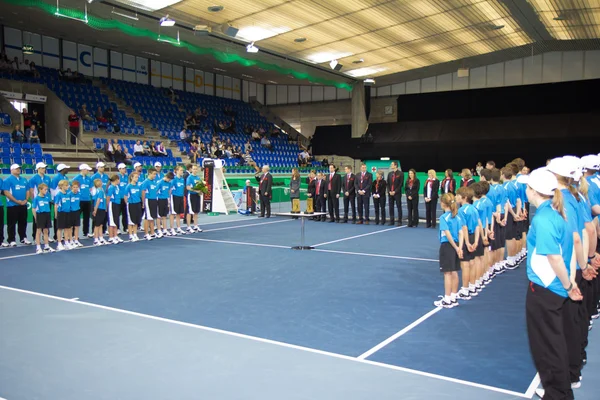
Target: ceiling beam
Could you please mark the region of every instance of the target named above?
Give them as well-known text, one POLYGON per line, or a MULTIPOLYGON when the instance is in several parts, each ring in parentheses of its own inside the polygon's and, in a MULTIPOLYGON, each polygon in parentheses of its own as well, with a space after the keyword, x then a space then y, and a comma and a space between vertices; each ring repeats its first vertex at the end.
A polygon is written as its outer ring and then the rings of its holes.
POLYGON ((500 2, 508 11, 513 18, 527 35, 536 42, 542 41, 553 40, 553 38, 540 19, 532 5, 526 0, 500 0, 500 2))

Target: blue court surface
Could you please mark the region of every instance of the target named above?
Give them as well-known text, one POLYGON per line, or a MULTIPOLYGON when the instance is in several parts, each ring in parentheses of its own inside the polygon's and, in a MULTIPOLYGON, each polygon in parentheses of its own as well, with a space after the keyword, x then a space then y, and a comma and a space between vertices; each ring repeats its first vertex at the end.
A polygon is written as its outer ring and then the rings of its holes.
MULTIPOLYGON (((316 250, 299 252, 289 249, 300 242, 300 221, 283 218, 259 219, 251 216, 202 217, 204 233, 97 248, 87 239, 84 248, 47 255, 32 255, 33 247, 0 250, 0 397, 8 400, 55 399, 241 399, 505 399, 532 398, 537 382, 527 343, 524 310, 527 282, 524 266, 497 277, 479 296, 452 310, 434 308, 433 302, 442 291, 442 280, 437 262, 437 230, 428 229, 306 221, 306 239, 316 250)), ((600 338, 596 329, 591 332, 582 388, 575 391, 576 399, 598 399, 593 385, 585 384, 600 373, 600 338)))

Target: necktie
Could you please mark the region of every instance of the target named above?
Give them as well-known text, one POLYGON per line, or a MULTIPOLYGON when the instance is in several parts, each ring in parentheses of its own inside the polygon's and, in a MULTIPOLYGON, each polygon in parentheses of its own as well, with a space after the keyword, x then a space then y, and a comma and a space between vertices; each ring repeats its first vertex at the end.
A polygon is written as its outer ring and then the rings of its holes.
POLYGON ((328 190, 331 190, 332 188, 332 179, 334 174, 332 172, 330 175, 330 178, 328 186, 328 190))
POLYGON ((321 181, 319 180, 317 180, 316 190, 316 194, 319 195, 320 191, 320 188, 321 184, 320 186, 321 181))

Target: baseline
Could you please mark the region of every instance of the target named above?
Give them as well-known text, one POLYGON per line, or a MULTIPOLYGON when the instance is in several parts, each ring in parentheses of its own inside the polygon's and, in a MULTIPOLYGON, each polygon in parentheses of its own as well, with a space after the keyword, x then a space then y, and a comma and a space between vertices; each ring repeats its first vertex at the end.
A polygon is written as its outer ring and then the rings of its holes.
POLYGON ((321 243, 312 245, 312 247, 319 247, 324 245, 336 243, 362 237, 378 234, 394 230, 406 228, 408 226, 404 225, 406 226, 394 227, 376 231, 344 238, 326 242, 321 243))
POLYGON ((342 254, 355 255, 373 257, 390 258, 394 259, 413 260, 418 261, 435 262, 439 262, 439 260, 434 259, 420 258, 401 256, 387 255, 356 252, 343 251, 337 250, 319 249, 315 249, 312 251, 319 252, 335 253, 342 254))
POLYGON ((436 379, 492 391, 523 398, 527 398, 525 394, 504 389, 472 382, 397 366, 366 360, 344 355, 286 343, 224 330, 169 319, 150 315, 82 301, 76 301, 56 296, 10 287, 0 285, 0 289, 17 292, 64 302, 72 303, 134 316, 163 322, 235 337, 247 340, 271 344, 274 345, 336 358, 404 372, 436 379))

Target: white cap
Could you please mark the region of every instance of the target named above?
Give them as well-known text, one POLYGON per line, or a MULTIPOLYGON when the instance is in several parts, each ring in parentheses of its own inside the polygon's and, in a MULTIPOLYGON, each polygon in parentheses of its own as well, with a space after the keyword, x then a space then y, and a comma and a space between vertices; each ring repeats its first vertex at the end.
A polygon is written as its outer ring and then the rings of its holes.
POLYGON ((117 168, 119 169, 126 168, 126 165, 123 163, 119 163, 121 164, 118 164, 117 168))
POLYGON ((46 164, 42 162, 38 162, 35 167, 35 170, 37 170, 41 168, 46 168, 47 166, 46 164))
POLYGON ((157 162, 154 163, 154 166, 157 167, 162 167, 162 164, 161 163, 157 161, 157 162))
POLYGON ((142 164, 138 162, 134 163, 133 167, 136 168, 139 166, 142 166, 142 164))
POLYGON ((547 166, 547 170, 560 176, 565 177, 572 178, 575 172, 578 168, 578 164, 575 164, 571 159, 563 157, 558 158, 553 158, 547 166))
POLYGON ((554 190, 558 187, 558 182, 556 176, 546 168, 539 168, 533 171, 528 175, 524 175, 520 176, 520 181, 527 184, 534 190, 544 195, 550 196, 554 194, 554 190))
POLYGON ((591 169, 595 170, 600 169, 600 155, 587 155, 583 157, 582 156, 581 161, 583 165, 583 168, 587 169, 591 169))
POLYGON ((92 169, 89 165, 84 163, 79 166, 79 169, 80 171, 85 170, 91 171, 92 169))
POLYGON ((56 171, 62 171, 62 170, 70 168, 68 165, 63 164, 59 164, 56 169, 58 170, 56 171))
POLYGON ((96 164, 96 168, 105 167, 105 163, 101 162, 99 162, 96 164))
POLYGON ((572 168, 574 168, 574 173, 573 171, 572 177, 574 180, 578 182, 583 175, 583 164, 580 158, 575 156, 567 155, 569 156, 564 156, 563 158, 572 164, 572 168))
POLYGON ((21 168, 21 166, 20 165, 15 163, 16 164, 12 164, 10 168, 11 171, 14 170, 21 168))

